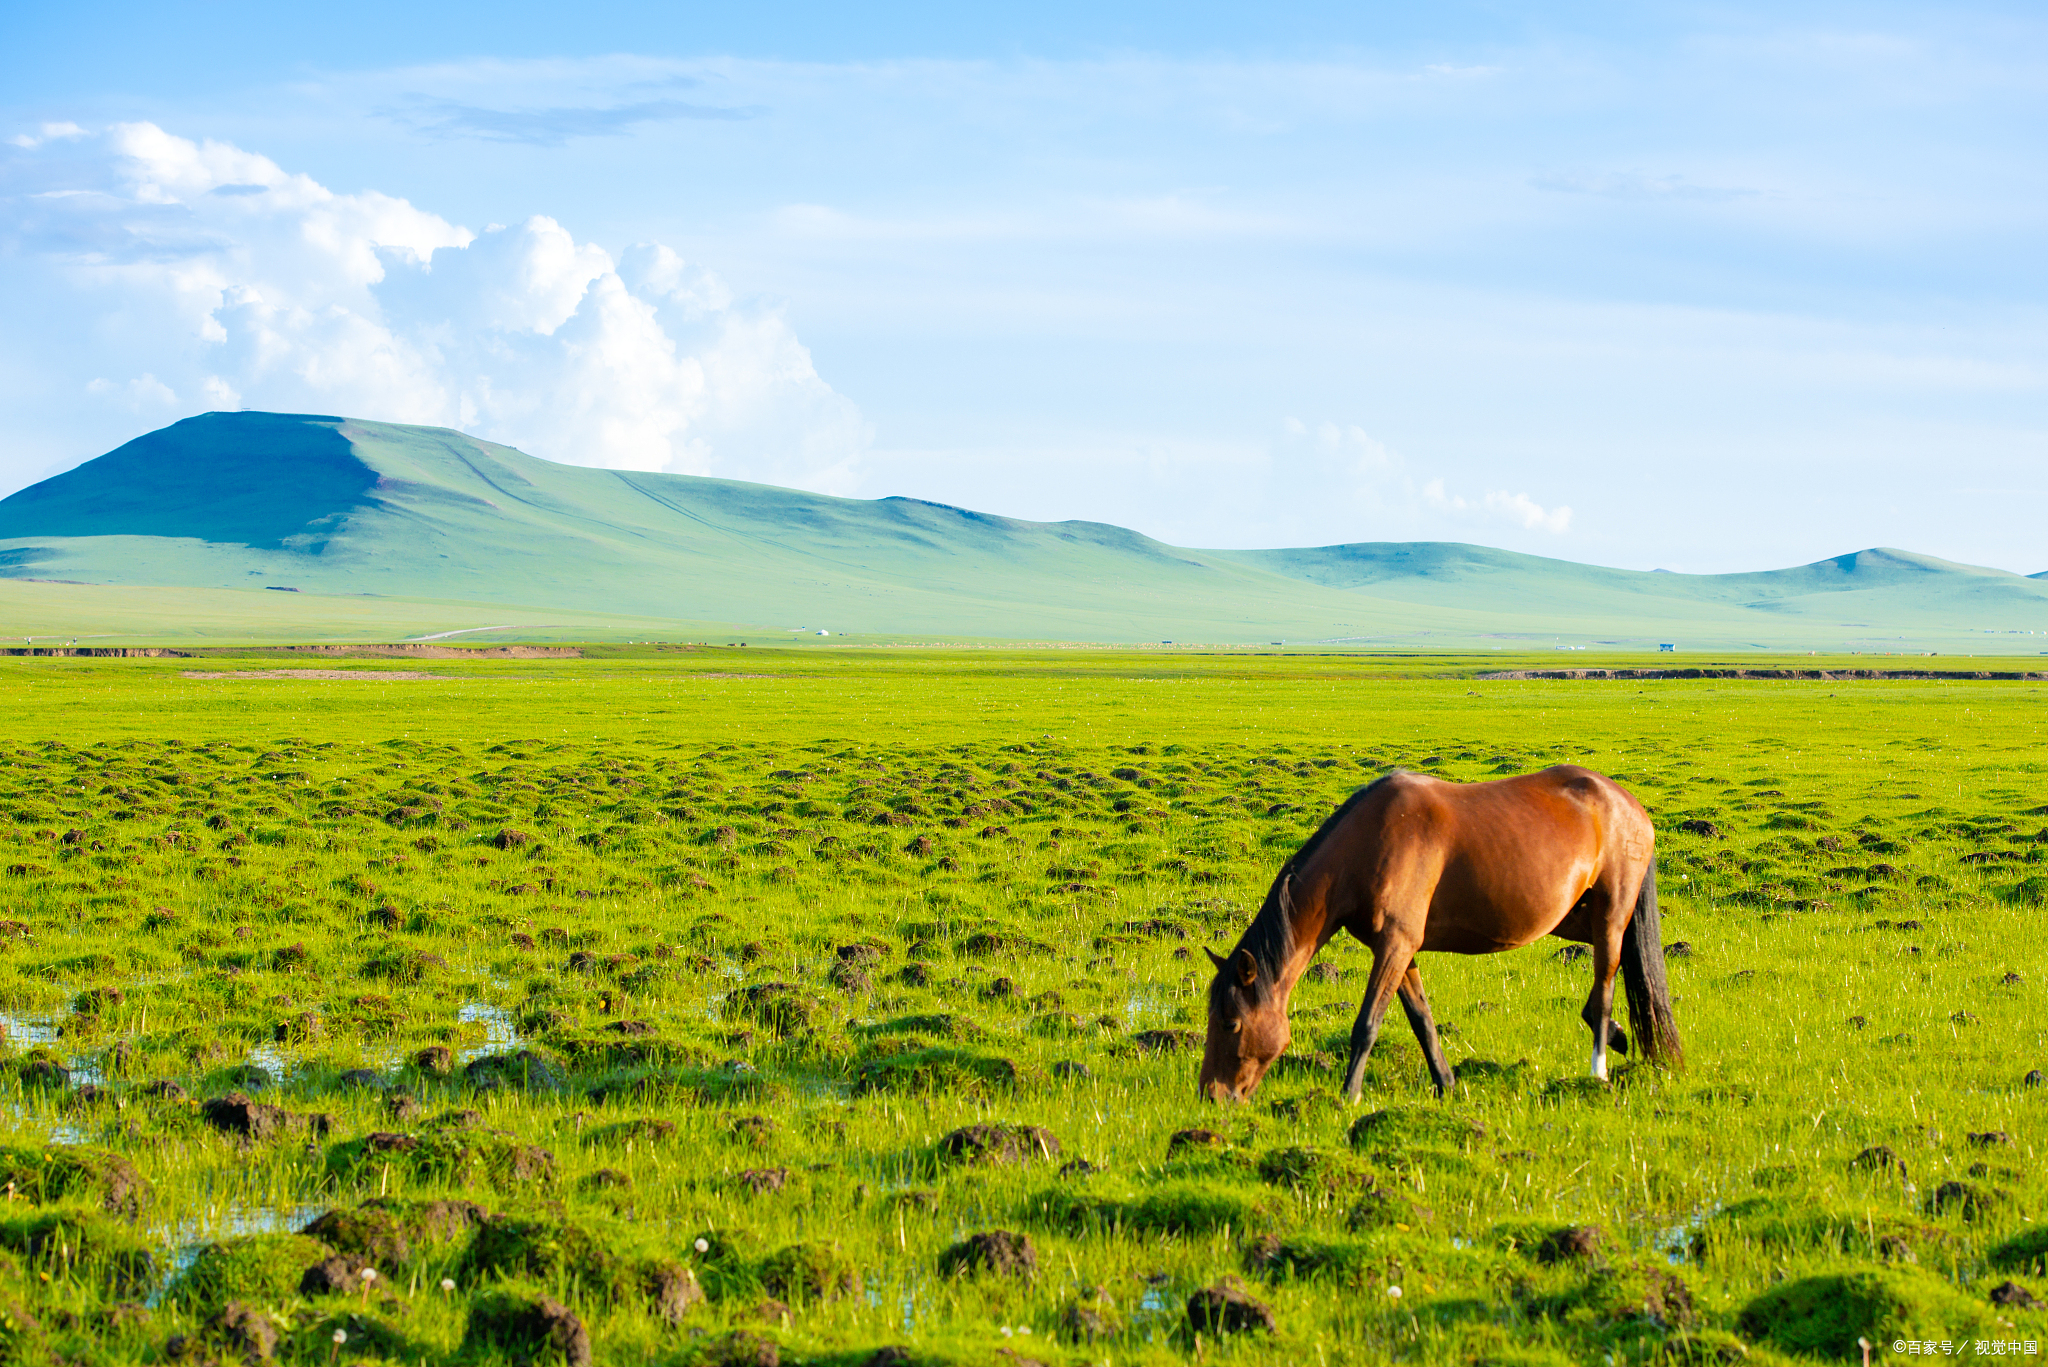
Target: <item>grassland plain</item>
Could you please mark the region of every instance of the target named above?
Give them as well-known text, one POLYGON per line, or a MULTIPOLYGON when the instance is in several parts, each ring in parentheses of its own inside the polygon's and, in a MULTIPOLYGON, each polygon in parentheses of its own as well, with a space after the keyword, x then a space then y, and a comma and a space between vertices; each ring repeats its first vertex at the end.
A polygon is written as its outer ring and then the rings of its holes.
POLYGON ((0 1117, 0 1362, 197 1360, 754 1363, 1487 1363, 1856 1360, 1854 1340, 2003 1344, 2048 1339, 2040 1086, 2048 798, 2040 683, 1475 682, 1460 661, 746 651, 644 652, 570 661, 318 661, 387 678, 185 677, 279 668, 279 660, 0 660, 0 1001, 10 1036, 0 1117), (1295 1047, 1251 1104, 1221 1111, 1193 1094, 1209 945, 1232 941, 1281 860, 1346 793, 1393 765, 1473 780, 1565 761, 1616 774, 1657 818, 1669 958, 1691 1069, 1583 1079, 1585 967, 1549 945, 1422 965, 1461 1086, 1433 1102, 1412 1040, 1390 1029, 1356 1109, 1334 1095, 1365 956, 1334 945, 1295 999, 1295 1047), (1234 1275, 1273 1327, 1196 1332, 1188 1300, 1234 1275))

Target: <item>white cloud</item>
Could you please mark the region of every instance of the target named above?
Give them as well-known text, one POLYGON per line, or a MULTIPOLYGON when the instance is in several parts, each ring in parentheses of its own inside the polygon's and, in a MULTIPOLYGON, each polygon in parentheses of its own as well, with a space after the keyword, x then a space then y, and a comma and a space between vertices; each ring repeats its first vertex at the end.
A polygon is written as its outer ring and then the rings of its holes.
POLYGON ((1500 490, 1489 491, 1476 501, 1446 491, 1444 479, 1436 478, 1423 485, 1421 492, 1424 501, 1433 509, 1462 516, 1477 514, 1508 522, 1527 530, 1541 530, 1560 535, 1568 531, 1574 513, 1568 505, 1547 510, 1523 493, 1510 493, 1500 490))
POLYGON ((1543 530, 1562 535, 1568 530, 1573 514, 1569 505, 1547 510, 1522 493, 1510 494, 1504 491, 1488 491, 1483 504, 1489 511, 1502 516, 1528 530, 1543 530))
POLYGON ((129 379, 102 376, 82 385, 88 396, 166 418, 205 407, 257 407, 453 426, 557 460, 621 468, 712 474, 835 490, 851 487, 869 434, 855 407, 818 378, 806 349, 774 308, 736 299, 715 277, 659 245, 636 246, 619 259, 544 216, 477 234, 403 200, 371 191, 343 195, 226 142, 193 142, 143 123, 19 138, 0 164, 0 242, 44 263, 73 290, 74 317, 131 367, 129 379))
POLYGON ((1432 475, 1419 471, 1398 451, 1359 425, 1287 417, 1269 439, 1214 435, 1199 441, 1165 441, 1141 433, 1110 441, 1091 440, 1087 433, 1050 433, 1002 449, 995 460, 983 448, 876 449, 864 493, 906 494, 1043 521, 1075 517, 1118 522, 1175 545, 1240 549, 1408 541, 1479 541, 1525 551, 1552 551, 1553 537, 1570 531, 1575 518, 1571 508, 1552 509, 1506 492, 1459 494, 1459 483, 1484 489, 1490 480, 1475 473, 1432 475))
POLYGON ((146 372, 134 379, 119 383, 100 377, 88 382, 86 389, 88 393, 119 402, 130 409, 139 412, 151 409, 163 409, 176 405, 178 401, 175 393, 152 374, 146 372))
MULTIPOLYGON (((1355 425, 1342 426, 1326 420, 1315 428, 1312 435, 1317 447, 1326 454, 1340 458, 1352 476, 1370 479, 1400 472, 1402 461, 1386 445, 1355 425)), ((1289 418, 1289 434, 1304 436, 1310 435, 1306 426, 1289 418)))
MULTIPOLYGON (((1360 427, 1326 421, 1312 426, 1292 416, 1283 420, 1279 463, 1298 487, 1316 486, 1322 507, 1350 509, 1362 523, 1398 526, 1408 534, 1436 535, 1459 524, 1510 524, 1521 529, 1561 535, 1569 530, 1573 515, 1570 507, 1545 508, 1525 493, 1492 490, 1472 498, 1449 490, 1444 476, 1423 477, 1398 453, 1360 427)), ((1374 540, 1387 535, 1384 531, 1374 531, 1374 540)))
POLYGON ((563 106, 509 110, 415 96, 384 114, 423 135, 441 138, 468 138, 559 148, 571 139, 623 135, 642 125, 679 120, 735 121, 757 117, 762 110, 711 106, 669 99, 600 106, 563 106))
POLYGON ((8 140, 12 145, 23 148, 32 149, 50 141, 83 137, 86 130, 73 122, 44 122, 34 134, 19 134, 8 140))

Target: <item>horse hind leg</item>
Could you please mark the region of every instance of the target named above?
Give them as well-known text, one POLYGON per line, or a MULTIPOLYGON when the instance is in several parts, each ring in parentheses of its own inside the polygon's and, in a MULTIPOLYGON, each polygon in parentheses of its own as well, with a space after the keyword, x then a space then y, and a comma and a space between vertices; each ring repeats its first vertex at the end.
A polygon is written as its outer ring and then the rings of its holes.
POLYGON ((1594 944, 1594 982, 1582 1015, 1593 1035, 1590 1073, 1593 1078, 1604 1081, 1608 1078, 1608 1050, 1611 1045, 1617 1053, 1627 1053, 1627 1036, 1612 1019, 1614 979, 1619 966, 1619 934, 1603 937, 1594 944))
MULTIPOLYGON (((1618 1055, 1627 1055, 1630 1048, 1629 1039, 1625 1030, 1615 1021, 1610 1018, 1607 1030, 1608 1048, 1618 1055)), ((1591 1000, 1582 1010, 1582 1018, 1590 1030, 1595 1028, 1595 1012, 1591 1000)))
POLYGON ((1438 1098, 1442 1098, 1455 1084, 1454 1075, 1443 1054, 1436 1026, 1423 987, 1418 970, 1410 965, 1398 991, 1405 1013, 1423 1051, 1438 1098))

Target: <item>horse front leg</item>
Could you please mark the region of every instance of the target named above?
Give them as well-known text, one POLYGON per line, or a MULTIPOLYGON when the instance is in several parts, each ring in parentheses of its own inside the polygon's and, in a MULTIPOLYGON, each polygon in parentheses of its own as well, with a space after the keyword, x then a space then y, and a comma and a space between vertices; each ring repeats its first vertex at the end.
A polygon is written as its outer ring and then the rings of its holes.
POLYGON ((1454 1075, 1443 1054, 1436 1026, 1417 969, 1411 965, 1404 976, 1398 991, 1405 1013, 1422 1049, 1439 1099, 1455 1085, 1454 1075))
POLYGON ((1413 950, 1403 946, 1375 945, 1373 949, 1374 961, 1361 1007, 1351 1034, 1351 1055, 1345 1076, 1344 1094, 1348 1102, 1356 1103, 1361 1099, 1363 1068, 1377 1037, 1388 1004, 1403 982, 1413 958, 1413 950))

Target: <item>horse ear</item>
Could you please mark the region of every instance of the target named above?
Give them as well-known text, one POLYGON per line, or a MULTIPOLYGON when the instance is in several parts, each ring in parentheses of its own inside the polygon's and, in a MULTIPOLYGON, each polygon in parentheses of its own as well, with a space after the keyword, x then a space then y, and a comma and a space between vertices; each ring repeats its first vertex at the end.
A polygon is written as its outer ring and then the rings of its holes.
POLYGON ((1258 968, 1257 961, 1248 949, 1239 949, 1230 961, 1237 974, 1241 986, 1250 987, 1257 980, 1258 968))
POLYGON ((1203 950, 1219 973, 1224 969, 1227 962, 1225 958, 1209 948, 1205 946, 1203 950))

